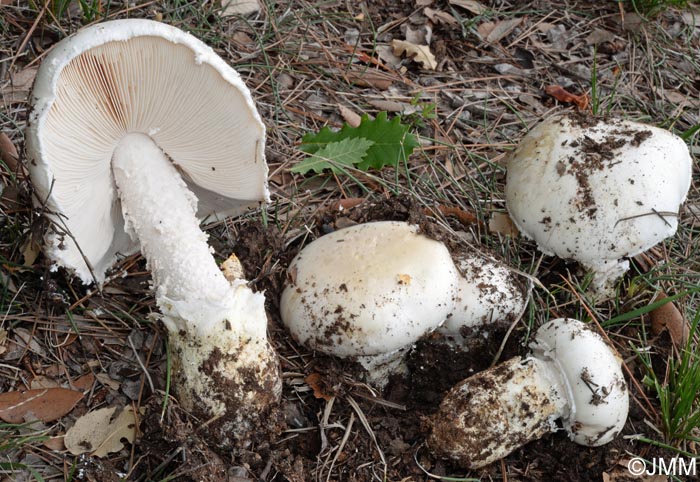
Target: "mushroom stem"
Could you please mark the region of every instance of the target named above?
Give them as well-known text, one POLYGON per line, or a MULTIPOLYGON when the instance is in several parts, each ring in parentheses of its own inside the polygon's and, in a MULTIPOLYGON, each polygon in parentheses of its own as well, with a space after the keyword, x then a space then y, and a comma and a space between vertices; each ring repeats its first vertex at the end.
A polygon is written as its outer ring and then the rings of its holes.
POLYGON ((163 321, 170 332, 169 342, 172 348, 176 392, 183 406, 205 420, 216 418, 208 427, 215 433, 220 444, 227 446, 254 428, 258 420, 269 413, 269 407, 279 396, 281 389, 277 359, 266 337, 267 318, 262 293, 255 293, 240 279, 229 282, 218 267, 196 216, 196 200, 171 162, 156 144, 145 134, 132 133, 126 136, 117 144, 112 157, 112 167, 121 202, 127 232, 139 242, 156 286, 156 301, 164 316, 163 321), (142 175, 143 164, 149 164, 149 175, 142 175))
POLYGON ((569 407, 565 384, 553 363, 530 357, 523 359, 516 357, 485 371, 479 373, 465 380, 451 390, 442 403, 439 412, 434 416, 432 430, 428 443, 433 450, 456 461, 462 465, 471 468, 479 468, 502 458, 529 441, 535 440, 557 429, 556 421, 568 411, 569 407))
MULTIPOLYGON (((133 238, 137 238, 152 274, 158 304, 166 318, 165 323, 171 331, 192 329, 203 333, 213 324, 221 322, 221 311, 227 309, 232 303, 230 295, 232 288, 212 257, 212 249, 207 242, 207 235, 201 231, 196 214, 197 200, 187 187, 174 166, 155 143, 145 134, 132 133, 124 137, 115 148, 112 159, 112 167, 129 233, 133 238), (144 165, 148 165, 149 175, 144 175, 144 165)), ((239 327, 252 330, 251 336, 264 336, 264 330, 255 332, 251 325, 239 327)))

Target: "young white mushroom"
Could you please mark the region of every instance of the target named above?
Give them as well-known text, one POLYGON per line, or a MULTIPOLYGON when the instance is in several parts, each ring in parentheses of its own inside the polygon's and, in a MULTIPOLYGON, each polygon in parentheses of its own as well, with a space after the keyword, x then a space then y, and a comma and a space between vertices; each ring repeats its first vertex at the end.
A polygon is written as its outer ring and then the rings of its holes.
POLYGON ((385 383, 389 373, 401 358, 402 353, 422 336, 436 329, 453 310, 457 292, 458 274, 446 245, 418 233, 418 227, 403 222, 383 221, 351 226, 320 237, 302 249, 288 268, 288 282, 282 294, 280 306, 282 320, 296 340, 309 348, 340 357, 355 357, 368 368, 370 379, 377 384, 385 383))
POLYGON ((555 319, 538 328, 531 346, 532 353, 524 359, 517 357, 471 377, 454 387, 445 397, 437 413, 431 418, 432 425, 427 444, 434 453, 447 457, 465 467, 475 469, 500 459, 527 443, 557 429, 559 419, 573 442, 588 446, 600 446, 613 440, 622 429, 626 421, 629 405, 627 388, 621 369, 621 361, 600 336, 586 327, 582 322, 571 319, 555 319))
POLYGON ((487 331, 493 325, 509 324, 524 308, 527 298, 523 289, 506 267, 480 257, 464 255, 454 259, 445 245, 418 233, 418 227, 397 220, 354 225, 321 237, 304 247, 289 267, 287 285, 282 295, 280 306, 282 320, 296 340, 307 347, 338 357, 354 357, 367 369, 369 381, 382 386, 391 374, 403 370, 402 355, 424 335, 438 329, 450 340, 461 346, 463 331, 487 331))
POLYGON ((521 315, 527 304, 528 290, 517 278, 513 271, 502 263, 474 254, 466 254, 453 257, 460 274, 456 303, 451 315, 438 330, 450 341, 454 341, 457 348, 464 339, 464 334, 472 334, 476 332, 485 337, 490 330, 506 328, 521 315))
POLYGON ((45 252, 56 264, 70 269, 85 282, 101 282, 118 253, 126 255, 140 249, 147 261, 173 353, 174 388, 182 405, 206 422, 222 446, 230 445, 254 428, 281 394, 278 360, 266 336, 267 320, 262 293, 254 293, 242 278, 229 282, 218 268, 199 222, 205 216, 221 217, 261 203, 268 198, 264 152, 265 130, 248 90, 236 72, 199 40, 176 28, 148 20, 122 20, 93 25, 58 43, 45 58, 37 75, 32 97, 33 107, 26 136, 29 167, 39 202, 45 203, 53 221, 45 252))
POLYGON ((595 119, 575 114, 555 116, 544 121, 526 135, 508 162, 506 193, 507 207, 513 221, 524 235, 533 239, 544 253, 578 261, 595 273, 595 287, 601 291, 628 269, 628 262, 622 258, 633 256, 648 249, 675 233, 678 223, 679 207, 685 199, 691 182, 692 161, 685 141, 669 132, 658 128, 624 120, 595 119))

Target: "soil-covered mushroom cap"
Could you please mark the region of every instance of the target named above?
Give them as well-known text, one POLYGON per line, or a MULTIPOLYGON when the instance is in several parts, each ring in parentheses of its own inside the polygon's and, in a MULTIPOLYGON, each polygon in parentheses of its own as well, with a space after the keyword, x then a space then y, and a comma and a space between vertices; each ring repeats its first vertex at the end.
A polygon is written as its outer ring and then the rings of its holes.
POLYGON ((418 227, 401 222, 385 221, 357 225, 333 232, 316 240, 305 247, 292 262, 288 271, 289 282, 282 295, 280 308, 282 319, 296 340, 308 347, 339 357, 385 354, 398 350, 414 342, 424 334, 436 329, 452 311, 457 288, 458 275, 449 252, 443 244, 419 234, 418 227))
POLYGON ((640 253, 675 233, 677 227, 679 206, 685 199, 690 185, 692 162, 686 145, 682 139, 665 130, 629 121, 596 119, 572 114, 555 116, 541 123, 525 136, 508 163, 506 201, 511 217, 522 233, 534 239, 543 252, 577 260, 594 271, 615 277, 627 270, 627 262, 619 263, 619 259, 640 253))
POLYGON ((39 201, 46 201, 59 231, 49 236, 48 255, 60 265, 70 268, 85 282, 92 282, 89 264, 98 282, 104 278, 104 272, 114 261, 117 253, 128 254, 139 250, 126 233, 112 174, 111 159, 116 146, 128 134, 140 133, 150 137, 176 166, 191 191, 198 197, 198 216, 234 214, 267 198, 266 176, 267 168, 264 159, 264 128, 248 91, 238 74, 201 41, 178 29, 158 22, 129 19, 94 25, 59 43, 45 58, 37 75, 32 97, 34 108, 30 116, 27 143, 31 174, 39 201), (61 234, 67 230, 72 236, 61 234))
POLYGON ((461 275, 459 281, 459 288, 452 316, 441 326, 440 331, 447 335, 458 335, 463 328, 488 331, 490 328, 508 326, 523 310, 527 301, 527 291, 511 270, 503 264, 476 254, 455 257, 454 261, 461 275))
POLYGON ((629 398, 626 384, 621 369, 621 361, 598 334, 587 328, 582 322, 572 319, 556 319, 549 322, 539 328, 531 347, 534 357, 555 360, 563 374, 569 396, 569 413, 562 416, 562 423, 573 441, 579 444, 589 446, 599 446, 612 441, 622 429, 626 421, 629 407, 629 398))

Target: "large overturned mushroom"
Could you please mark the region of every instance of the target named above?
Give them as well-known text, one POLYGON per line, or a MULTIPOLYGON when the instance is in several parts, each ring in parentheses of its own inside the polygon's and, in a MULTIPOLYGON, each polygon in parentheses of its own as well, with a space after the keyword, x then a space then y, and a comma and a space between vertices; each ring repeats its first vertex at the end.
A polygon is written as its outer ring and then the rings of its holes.
POLYGON ((623 120, 592 118, 577 114, 564 114, 551 117, 537 126, 524 137, 508 163, 506 190, 507 207, 512 219, 522 233, 534 240, 544 253, 578 261, 595 273, 595 287, 601 291, 629 268, 626 258, 643 252, 676 232, 680 206, 685 199, 690 186, 692 162, 685 142, 668 131, 639 123, 623 120))
POLYGON ((72 270, 84 283, 101 282, 117 256, 141 250, 151 271, 157 303, 162 312, 174 358, 175 390, 182 404, 209 425, 222 445, 230 445, 253 429, 281 393, 278 362, 266 335, 267 320, 262 293, 254 293, 242 278, 228 282, 219 269, 199 223, 205 216, 215 220, 259 204, 268 198, 264 153, 265 131, 248 90, 237 73, 202 42, 176 28, 146 20, 120 20, 91 26, 55 45, 43 62, 36 77, 26 138, 29 167, 39 203, 45 205, 53 224, 46 240, 46 254, 58 265, 72 270))

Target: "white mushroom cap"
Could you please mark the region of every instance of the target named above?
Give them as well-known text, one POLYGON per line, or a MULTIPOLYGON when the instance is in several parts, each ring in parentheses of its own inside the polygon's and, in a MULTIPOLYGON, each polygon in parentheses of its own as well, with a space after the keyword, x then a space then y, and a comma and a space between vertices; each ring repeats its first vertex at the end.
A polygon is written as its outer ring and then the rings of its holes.
POLYGON ((507 326, 525 309, 527 301, 526 291, 510 269, 501 263, 475 254, 456 257, 454 261, 461 275, 459 281, 458 292, 453 313, 440 328, 440 332, 447 335, 458 336, 463 326, 469 329, 480 328, 487 330, 492 325, 507 326))
POLYGON ((282 295, 280 306, 282 320, 296 340, 307 347, 340 357, 384 354, 394 352, 415 342, 423 335, 436 329, 452 311, 457 290, 457 272, 447 248, 441 243, 419 234, 417 227, 403 222, 385 221, 357 225, 336 231, 317 239, 305 247, 292 262, 288 271, 289 282, 282 295))
POLYGON ((198 216, 233 214, 268 198, 264 157, 264 128, 248 90, 238 74, 201 41, 178 29, 158 22, 131 19, 108 22, 91 26, 58 43, 45 58, 37 75, 33 93, 34 109, 30 115, 27 133, 27 148, 32 178, 40 202, 46 201, 59 232, 64 225, 76 240, 58 233, 49 236, 47 254, 60 265, 73 269, 85 283, 93 281, 89 263, 98 282, 104 280, 104 272, 114 261, 117 253, 128 254, 139 250, 126 233, 112 174, 111 159, 115 147, 126 134, 141 133, 150 137, 174 163, 190 189, 199 199, 198 216))
POLYGON ((626 421, 629 407, 629 398, 626 384, 621 369, 621 361, 605 342, 600 335, 587 328, 582 322, 572 319, 555 319, 538 328, 532 345, 533 357, 545 360, 553 360, 560 369, 568 397, 568 413, 562 415, 562 421, 572 440, 579 444, 589 446, 599 446, 612 441, 622 429, 626 421))
POLYGON ((521 232, 534 239, 543 252, 577 260, 604 277, 596 284, 603 285, 606 277, 615 278, 627 270, 627 262, 618 262, 620 258, 636 255, 674 234, 677 228, 679 206, 685 199, 690 185, 692 162, 686 145, 682 139, 662 129, 624 120, 597 120, 571 115, 558 115, 544 121, 525 136, 508 163, 506 201, 511 217, 521 232))

